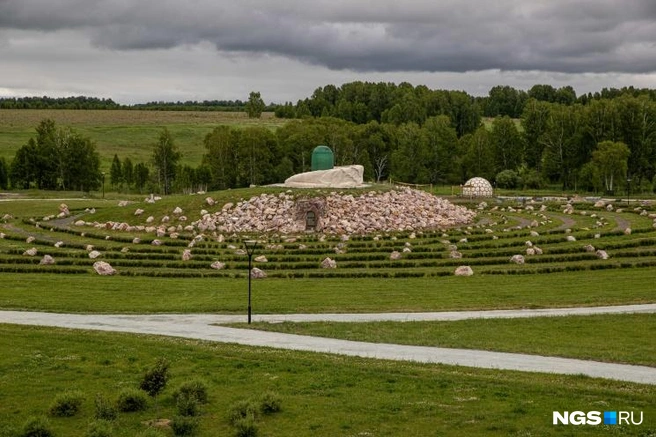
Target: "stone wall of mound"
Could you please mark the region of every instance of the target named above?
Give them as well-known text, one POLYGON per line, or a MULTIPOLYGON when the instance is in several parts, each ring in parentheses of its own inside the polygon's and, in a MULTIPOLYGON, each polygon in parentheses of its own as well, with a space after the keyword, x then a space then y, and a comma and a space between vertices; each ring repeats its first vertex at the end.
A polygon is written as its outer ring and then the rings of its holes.
POLYGON ((227 204, 218 212, 206 214, 192 225, 202 232, 209 231, 232 232, 263 232, 296 233, 305 231, 305 223, 302 208, 308 204, 321 205, 314 209, 320 211, 316 230, 324 233, 335 234, 363 234, 377 232, 386 232, 436 229, 465 224, 472 221, 476 213, 463 207, 457 206, 446 200, 421 191, 406 188, 385 192, 370 191, 357 196, 332 193, 322 199, 303 199, 295 200, 291 195, 284 193, 276 195, 263 194, 235 204, 227 204))

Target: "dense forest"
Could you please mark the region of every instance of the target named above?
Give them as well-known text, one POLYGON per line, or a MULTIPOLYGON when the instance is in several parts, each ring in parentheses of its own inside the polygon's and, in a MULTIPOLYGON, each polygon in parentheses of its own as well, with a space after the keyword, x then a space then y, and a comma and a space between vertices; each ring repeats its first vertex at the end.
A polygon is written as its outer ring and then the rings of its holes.
MULTIPOLYGON (((502 86, 493 88, 487 97, 475 98, 462 91, 431 90, 426 87, 401 84, 354 82, 337 87, 332 85, 318 88, 310 98, 276 107, 276 115, 293 119, 274 132, 262 127, 235 128, 219 125, 203 139, 206 152, 199 167, 180 166, 174 140, 167 131, 157 140, 170 146, 165 164, 159 163, 155 151, 151 162, 139 163, 142 177, 138 186, 133 176, 134 165, 116 156, 114 161, 112 183, 118 189, 156 190, 164 193, 197 189, 222 189, 280 182, 292 174, 309 170, 311 151, 320 143, 334 150, 336 165, 361 164, 365 166, 365 179, 371 181, 391 180, 419 184, 461 184, 473 175, 487 178, 501 188, 539 188, 556 184, 566 190, 619 193, 631 186, 635 192, 653 192, 656 179, 656 96, 654 91, 634 88, 605 89, 598 93, 577 96, 571 87, 555 88, 548 85, 536 85, 525 92, 502 86)), ((36 171, 20 173, 26 155, 41 156, 38 147, 42 135, 38 133, 36 138, 22 148, 11 163, 0 162, 0 186, 4 173, 13 187, 65 188, 82 186, 79 182, 66 180, 64 166, 45 177, 36 171)), ((51 162, 47 146, 42 161, 33 158, 32 168, 40 168, 39 162, 51 162)), ((253 101, 263 105, 259 93, 251 93, 247 106, 253 101)), ((52 138, 76 138, 74 132, 68 131, 52 138)), ((94 184, 90 181, 83 186, 90 189, 94 184)))

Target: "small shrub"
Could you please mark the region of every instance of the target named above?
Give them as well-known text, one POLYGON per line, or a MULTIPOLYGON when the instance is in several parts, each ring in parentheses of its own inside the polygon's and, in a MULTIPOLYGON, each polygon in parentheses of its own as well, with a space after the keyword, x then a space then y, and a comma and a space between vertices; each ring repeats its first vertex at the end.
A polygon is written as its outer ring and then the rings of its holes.
POLYGON ((130 388, 121 391, 118 396, 117 405, 118 410, 122 412, 131 412, 142 411, 146 409, 148 401, 146 393, 141 390, 130 388))
POLYGON ((78 413, 84 400, 84 395, 79 391, 66 391, 56 396, 49 409, 49 415, 56 417, 71 417, 78 413))
POLYGON ((236 437, 257 437, 259 430, 256 422, 253 416, 247 416, 249 417, 244 417, 238 420, 234 423, 236 437))
POLYGON ((165 387, 169 377, 168 371, 169 369, 169 362, 164 358, 159 358, 154 367, 150 369, 146 372, 139 387, 153 397, 157 396, 165 387))
POLYGON ((106 399, 100 394, 97 394, 95 400, 95 418, 97 419, 111 421, 115 420, 118 416, 118 410, 106 399))
POLYGON ((228 413, 228 418, 231 424, 236 425, 240 420, 251 417, 254 421, 257 415, 259 409, 257 405, 251 400, 243 400, 235 403, 230 409, 228 413))
POLYGON ((170 425, 173 432, 175 436, 194 436, 197 432, 199 427, 199 423, 198 419, 194 417, 184 416, 175 416, 172 420, 170 425))
POLYGON ((200 380, 191 380, 180 385, 175 391, 173 395, 174 399, 177 401, 179 396, 186 394, 188 395, 192 395, 196 398, 198 402, 203 403, 207 403, 208 398, 207 391, 207 387, 205 382, 200 380))
POLYGON ((190 393, 182 393, 177 397, 176 406, 179 416, 196 416, 200 414, 200 405, 198 400, 194 394, 190 393))
POLYGON ((54 435, 53 431, 51 430, 50 425, 46 418, 42 417, 32 417, 25 423, 18 437, 53 437, 54 435))
POLYGON ((270 414, 278 412, 281 410, 281 405, 282 401, 280 396, 274 392, 270 391, 263 394, 260 399, 260 411, 264 414, 270 414))
POLYGON ((89 424, 89 426, 85 435, 87 437, 111 437, 112 433, 112 428, 111 423, 105 420, 98 420, 89 424))

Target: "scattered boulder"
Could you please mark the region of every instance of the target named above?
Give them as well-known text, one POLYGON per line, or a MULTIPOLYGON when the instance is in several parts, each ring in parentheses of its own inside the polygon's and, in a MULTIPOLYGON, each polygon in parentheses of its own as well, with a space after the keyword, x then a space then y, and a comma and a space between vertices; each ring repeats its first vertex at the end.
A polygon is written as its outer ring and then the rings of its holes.
POLYGON ((462 257, 462 253, 458 251, 454 250, 450 252, 449 257, 453 259, 461 259, 462 257))
POLYGON ((90 259, 94 259, 99 257, 102 254, 98 251, 94 250, 90 252, 89 251, 88 255, 90 259))
POLYGON ((33 256, 37 255, 38 252, 36 248, 32 247, 34 248, 27 249, 29 250, 24 251, 23 255, 26 256, 33 256))
POLYGON ((41 260, 39 264, 42 265, 54 265, 55 263, 55 261, 53 257, 49 255, 46 254, 41 260))
POLYGON ((132 241, 133 244, 139 244, 141 243, 141 239, 139 237, 135 237, 132 241))
POLYGON ((540 248, 536 246, 533 246, 534 254, 537 255, 541 255, 543 254, 543 250, 540 248))
POLYGON ((212 206, 216 203, 214 199, 211 197, 207 197, 205 200, 206 204, 210 206, 212 206))
POLYGON ((594 252, 596 251, 595 247, 589 244, 584 246, 583 247, 586 252, 594 252))
POLYGON ((630 230, 632 229, 627 227, 624 231, 624 234, 627 235, 631 235, 632 230, 630 230))
POLYGON ((605 260, 609 258, 609 256, 605 250, 598 250, 597 249, 596 254, 599 259, 605 260))
POLYGON ((183 213, 183 211, 180 207, 176 207, 173 211, 173 214, 179 215, 183 213))
POLYGON ((109 275, 113 275, 117 273, 117 272, 109 263, 102 261, 98 261, 93 264, 93 267, 97 274, 102 276, 109 275))
POLYGON ((613 211, 613 207, 612 204, 609 204, 606 206, 606 210, 609 211, 613 211))
POLYGON ((26 242, 27 244, 31 244, 32 243, 36 240, 35 237, 31 236, 29 236, 28 238, 27 236, 26 242))
POLYGON ((120 201, 118 203, 119 208, 120 207, 124 207, 128 205, 129 203, 128 201, 124 200, 120 201))
POLYGON ((392 251, 390 255, 390 260, 397 260, 401 259, 402 256, 400 252, 396 251, 392 251))
POLYGON ((129 252, 129 248, 128 247, 124 247, 121 249, 121 253, 127 253, 129 252))
POLYGON ((163 244, 162 243, 160 240, 156 239, 154 239, 151 243, 151 245, 155 246, 159 246, 163 244))
POLYGON ((152 223, 154 220, 154 216, 150 216, 146 219, 146 223, 152 223))
POLYGON ((143 214, 144 212, 144 210, 142 209, 138 209, 136 210, 135 210, 134 214, 135 216, 139 216, 143 214))
POLYGON ((254 258, 255 263, 256 262, 263 263, 267 263, 268 261, 268 260, 265 255, 261 255, 254 258))
POLYGON ((605 201, 601 200, 599 200, 595 202, 594 205, 595 208, 602 208, 606 207, 606 205, 605 201))
POLYGON ((469 266, 461 266, 457 267, 454 273, 457 276, 472 276, 474 273, 471 267, 469 266))
POLYGON ((324 268, 328 268, 333 269, 337 267, 337 265, 336 261, 328 257, 321 262, 321 267, 324 268))
POLYGON ((0 239, 4 239, 6 235, 4 233, 0 232, 0 239))
POLYGON ((190 249, 185 249, 183 252, 182 256, 182 260, 184 261, 188 261, 192 259, 192 254, 190 249))
POLYGON ((538 237, 539 235, 539 233, 535 231, 530 231, 530 236, 533 237, 538 237))
POLYGON ((161 223, 166 223, 170 221, 170 220, 169 216, 164 216, 163 218, 162 216, 161 223))
POLYGON ((213 269, 220 270, 225 268, 225 263, 223 263, 219 261, 215 261, 211 263, 210 267, 213 269))
POLYGON ((525 263, 525 259, 524 256, 520 255, 514 255, 510 258, 510 262, 521 265, 525 263))
POLYGON ((258 268, 254 267, 250 272, 251 278, 256 279, 262 279, 267 277, 266 273, 262 270, 258 268))
POLYGON ((527 256, 531 256, 536 255, 535 249, 532 247, 530 247, 526 249, 526 254, 527 256))
POLYGON ((569 234, 566 238, 566 239, 568 242, 572 242, 576 241, 576 238, 574 236, 570 235, 569 234))

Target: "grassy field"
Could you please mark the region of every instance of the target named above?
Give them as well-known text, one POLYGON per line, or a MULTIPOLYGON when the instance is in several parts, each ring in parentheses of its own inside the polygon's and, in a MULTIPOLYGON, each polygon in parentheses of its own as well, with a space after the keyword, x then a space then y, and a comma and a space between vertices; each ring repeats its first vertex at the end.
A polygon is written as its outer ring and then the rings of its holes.
POLYGON ((153 148, 163 127, 167 127, 182 154, 181 163, 196 166, 200 163, 204 152, 203 137, 218 125, 245 126, 256 125, 274 129, 287 121, 276 119, 272 113, 264 113, 261 119, 250 119, 243 112, 165 111, 99 110, 16 110, 0 109, 0 156, 10 162, 17 150, 35 135, 35 127, 44 119, 49 118, 54 120, 59 127, 71 127, 94 141, 101 156, 102 169, 108 171, 115 153, 122 159, 128 157, 134 162, 149 162, 153 148))
MULTIPOLYGON (((57 436, 83 436, 93 416, 93 399, 98 392, 113 400, 122 388, 135 386, 145 370, 161 355, 172 362, 173 379, 159 401, 161 414, 152 406, 145 412, 120 415, 112 436, 141 435, 144 420, 176 414, 171 392, 180 382, 202 377, 210 387, 210 400, 201 417, 201 436, 235 435, 226 417, 230 405, 273 389, 283 400, 283 412, 258 419, 261 435, 373 436, 568 435, 656 435, 655 387, 584 378, 389 362, 153 337, 0 325, 0 437, 14 437, 28 417, 46 414, 55 396, 71 388, 86 394, 81 414, 72 418, 48 418, 57 436), (644 411, 645 423, 639 427, 556 427, 551 424, 551 411, 625 410, 644 411)), ((409 231, 352 237, 346 242, 335 236, 299 235, 294 242, 281 235, 262 235, 257 255, 264 254, 268 262, 258 264, 270 277, 253 282, 253 313, 383 312, 566 307, 656 302, 656 231, 652 223, 653 206, 612 212, 583 203, 575 203, 575 214, 565 214, 561 203, 526 205, 510 201, 488 205, 470 226, 417 233, 412 239, 409 231), (528 240, 545 251, 542 255, 527 255, 524 265, 509 263, 512 254, 526 254, 528 240), (452 274, 458 265, 472 265, 474 277, 457 277, 452 274), (604 261, 584 248, 588 243, 612 255, 604 261), (320 263, 328 255, 338 262, 337 270, 321 269, 320 263), (390 251, 411 248, 399 261, 390 261, 390 251), (455 246, 461 258, 451 258, 455 246), (344 253, 334 253, 340 243, 344 253)), ((182 227, 200 217, 200 210, 218 211, 226 203, 281 189, 225 190, 201 196, 172 196, 148 205, 141 195, 65 200, 53 198, 0 202, 0 309, 98 313, 244 313, 247 305, 246 255, 235 253, 246 236, 206 232, 190 249, 194 259, 182 262, 181 255, 197 234, 182 227), (101 278, 94 273, 87 245, 92 245, 120 274, 101 278), (161 246, 151 245, 157 235, 145 229, 149 215, 157 226, 166 215, 180 234, 160 236, 161 246), (64 201, 75 218, 90 223, 81 227, 50 219, 64 201), (124 222, 145 228, 128 232, 107 229, 106 221, 124 222), (179 205, 190 220, 177 222, 172 210, 179 205), (58 261, 53 267, 38 264, 45 253, 58 261), (215 259, 227 263, 224 270, 212 270, 209 265, 215 259), (39 255, 25 257, 24 250, 35 247, 39 255), (212 208, 204 202, 207 195, 218 201, 212 208), (132 201, 128 206, 117 206, 119 199, 132 201)), ((512 351, 654 365, 654 315, 608 316, 549 319, 468 321, 449 323, 408 323, 280 325, 266 329, 375 341, 512 351)))
POLYGON ((566 427, 551 425, 552 411, 626 410, 644 413, 644 422, 641 426, 621 427, 621 435, 649 436, 656 432, 656 406, 653 402, 656 392, 655 387, 572 376, 543 375, 373 360, 217 344, 166 338, 39 328, 0 326, 0 366, 3 388, 0 394, 0 437, 14 437, 28 417, 46 415, 56 395, 68 390, 80 390, 85 397, 80 413, 73 417, 48 419, 56 436, 83 437, 94 414, 93 398, 99 393, 113 402, 121 389, 138 386, 143 374, 159 356, 171 361, 171 380, 159 398, 157 411, 151 401, 147 410, 139 413, 121 413, 113 426, 113 437, 140 435, 147 427, 142 423, 155 417, 170 418, 176 414, 172 393, 180 383, 193 379, 204 379, 208 388, 208 403, 202 407, 199 436, 235 435, 227 417, 228 410, 238 401, 260 397, 264 392, 273 391, 281 397, 282 411, 257 419, 261 435, 268 436, 463 436, 481 435, 498 436, 561 436, 576 431, 576 435, 617 435, 612 427, 566 427))
MULTIPOLYGON (((541 275, 422 278, 409 278, 389 280, 370 278, 308 279, 277 279, 253 282, 253 309, 255 313, 388 312, 536 308, 653 303, 655 299, 653 284, 656 280, 656 269, 646 269, 637 274, 634 270, 601 271, 590 274, 570 272, 541 275)), ((246 306, 247 279, 202 278, 98 277, 92 274, 84 275, 22 274, 2 273, 2 286, 0 290, 0 309, 37 310, 60 312, 141 313, 161 312, 176 313, 244 313, 246 306)))
MULTIPOLYGON (((491 319, 442 322, 405 322, 401 324, 392 322, 358 323, 281 323, 277 324, 257 323, 250 326, 262 330, 370 342, 487 350, 564 357, 652 366, 656 365, 656 339, 652 334, 656 329, 656 317, 652 314, 631 314, 625 315, 574 316, 519 319, 491 319)), ((247 324, 238 324, 234 326, 245 328, 247 324)))

